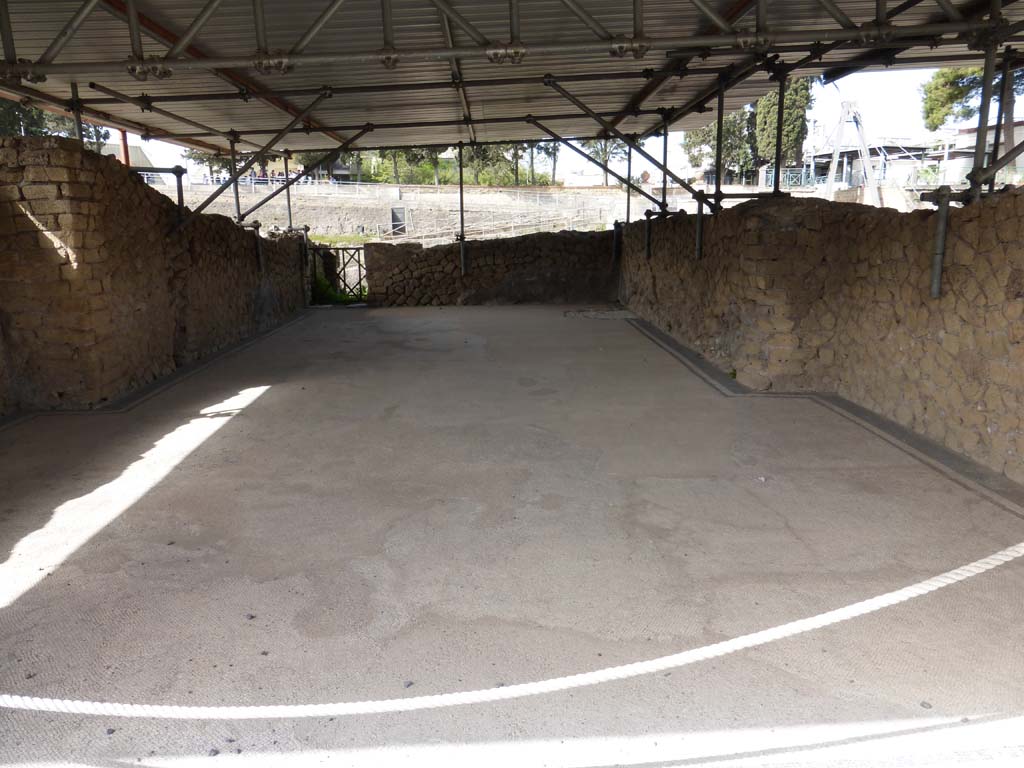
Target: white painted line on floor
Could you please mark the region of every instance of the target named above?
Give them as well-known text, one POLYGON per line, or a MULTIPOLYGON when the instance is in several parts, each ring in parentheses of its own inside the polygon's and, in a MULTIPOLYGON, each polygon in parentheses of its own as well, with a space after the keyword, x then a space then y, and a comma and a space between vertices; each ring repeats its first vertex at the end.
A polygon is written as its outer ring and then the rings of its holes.
POLYGON ((1024 556, 1024 541, 981 559, 918 583, 834 610, 703 647, 644 661, 572 675, 496 688, 403 698, 316 704, 235 706, 187 706, 98 702, 0 694, 0 707, 15 709, 73 714, 143 718, 209 720, 332 717, 404 712, 501 701, 591 686, 679 668, 830 626, 900 604, 984 573, 1024 556))

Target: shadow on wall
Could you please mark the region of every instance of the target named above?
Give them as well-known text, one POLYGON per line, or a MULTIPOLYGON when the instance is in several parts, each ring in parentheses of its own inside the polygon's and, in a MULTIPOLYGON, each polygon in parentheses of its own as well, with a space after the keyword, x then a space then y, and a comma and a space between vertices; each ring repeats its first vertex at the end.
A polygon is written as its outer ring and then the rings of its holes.
POLYGON ((274 326, 306 304, 303 244, 295 238, 262 239, 221 216, 198 215, 181 231, 170 233, 178 218, 175 204, 114 159, 85 150, 72 140, 55 138, 4 138, 0 144, 0 234, 4 235, 0 261, 0 315, 5 332, 6 394, 0 377, 0 414, 16 409, 91 407, 132 390, 215 351, 274 326))
POLYGON ((679 215, 652 224, 650 253, 643 222, 626 227, 620 300, 640 316, 661 327, 748 386, 762 390, 811 390, 834 392, 1024 483, 1024 320, 1024 192, 1007 191, 950 214, 942 298, 932 299, 929 292, 934 220, 932 212, 899 213, 894 210, 808 199, 753 201, 705 219, 702 257, 695 254, 695 216, 679 215))

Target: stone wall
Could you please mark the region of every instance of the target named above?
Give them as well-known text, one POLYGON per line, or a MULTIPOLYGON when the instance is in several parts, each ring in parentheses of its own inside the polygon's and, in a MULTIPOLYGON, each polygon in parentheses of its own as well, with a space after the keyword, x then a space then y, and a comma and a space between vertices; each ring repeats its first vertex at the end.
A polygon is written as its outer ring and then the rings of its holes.
POLYGON ((695 216, 680 215, 652 223, 652 248, 648 259, 643 222, 629 225, 625 233, 620 297, 623 303, 746 384, 760 390, 814 390, 837 393, 1020 481, 1024 481, 1024 432, 1021 424, 1024 384, 1024 192, 1007 192, 951 212, 942 299, 929 298, 934 212, 911 213, 817 200, 770 200, 750 202, 706 219, 703 257, 695 256, 695 216))
POLYGON ((0 383, 0 410, 93 406, 129 391, 281 321, 305 304, 306 290, 300 240, 260 240, 222 216, 198 216, 183 230, 170 234, 178 216, 175 205, 115 160, 82 150, 75 141, 53 138, 6 138, 0 144, 0 359, 6 372, 7 392, 0 383))
POLYGON ((613 261, 613 232, 542 233, 513 238, 466 242, 468 273, 463 277, 460 267, 460 248, 458 243, 425 248, 416 244, 367 244, 365 253, 370 303, 381 306, 416 305, 607 302, 615 299, 617 282, 617 265, 613 261))

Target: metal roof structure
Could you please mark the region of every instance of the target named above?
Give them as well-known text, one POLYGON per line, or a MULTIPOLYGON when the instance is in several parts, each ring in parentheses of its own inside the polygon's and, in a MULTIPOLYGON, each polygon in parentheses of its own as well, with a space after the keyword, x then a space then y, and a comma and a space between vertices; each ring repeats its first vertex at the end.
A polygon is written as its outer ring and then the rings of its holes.
POLYGON ((931 66, 981 61, 985 50, 1013 44, 1024 27, 1024 3, 1006 0, 671 0, 133 0, 0 0, 0 20, 5 60, 0 66, 0 95, 82 113, 89 120, 204 149, 227 150, 234 139, 239 149, 328 150, 358 135, 351 148, 525 140, 606 135, 609 125, 628 135, 648 136, 668 124, 683 129, 707 124, 717 108, 737 109, 776 87, 773 79, 806 73, 835 77, 862 68, 931 66))

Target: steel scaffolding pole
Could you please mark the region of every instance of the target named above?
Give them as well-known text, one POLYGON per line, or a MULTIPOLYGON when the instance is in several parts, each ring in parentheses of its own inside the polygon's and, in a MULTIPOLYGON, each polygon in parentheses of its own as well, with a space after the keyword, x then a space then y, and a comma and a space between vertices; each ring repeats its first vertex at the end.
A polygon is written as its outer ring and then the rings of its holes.
POLYGON ((459 182, 459 211, 460 231, 457 239, 460 245, 460 270, 463 277, 467 274, 467 257, 465 235, 464 185, 464 172, 463 143, 459 141, 458 148, 459 182))
MULTIPOLYGON (((624 142, 627 146, 632 148, 642 157, 671 178, 693 195, 697 195, 697 190, 690 184, 667 168, 667 164, 661 162, 643 149, 639 142, 619 130, 599 113, 593 110, 558 83, 557 79, 548 74, 545 78, 545 83, 563 96, 599 124, 606 133, 624 142)), ((664 112, 656 111, 664 117, 664 112)), ((539 119, 552 119, 551 116, 539 119)))
MULTIPOLYGON (((628 184, 626 187, 626 216, 625 214, 626 223, 630 223, 631 209, 631 188, 628 184)), ((632 179, 632 146, 627 146, 627 178, 632 179)))
POLYGON ((668 147, 669 135, 667 118, 663 124, 663 142, 662 165, 662 192, 661 196, 662 202, 662 209, 667 210, 668 157, 668 147))
POLYGON ((657 206, 661 207, 661 202, 641 188, 633 184, 631 180, 626 179, 603 163, 592 157, 580 148, 541 123, 531 116, 527 116, 526 121, 584 158, 638 193, 649 200, 657 206))
POLYGON ((186 52, 195 37, 217 9, 222 0, 209 0, 199 12, 185 31, 172 46, 164 58, 165 61, 176 59, 186 52))
POLYGON ((232 183, 236 215, 236 220, 241 222, 242 218, 240 204, 239 192, 236 173, 237 167, 236 143, 233 139, 230 143, 230 156, 232 183))
MULTIPOLYGON (((1002 126, 1004 119, 1004 112, 1008 95, 1008 89, 1013 87, 1012 79, 1011 58, 1012 50, 1008 46, 1004 51, 1000 84, 999 104, 993 140, 993 144, 989 164, 994 165, 998 160, 1001 140, 1002 126)), ((994 175, 988 182, 989 186, 988 191, 993 193, 995 184, 994 175)))
POLYGON ((996 61, 996 49, 995 44, 990 42, 985 49, 985 61, 983 71, 982 91, 979 112, 978 124, 972 172, 970 176, 972 199, 978 199, 981 195, 983 182, 979 181, 980 175, 984 168, 987 152, 987 146, 988 126, 996 61))
POLYGON ((66 24, 39 58, 37 64, 45 65, 50 64, 70 41, 100 0, 85 0, 78 10, 66 24))
POLYGON ((71 91, 71 96, 70 105, 74 118, 76 139, 80 142, 84 144, 84 128, 82 118, 81 99, 80 101, 77 81, 72 81, 70 85, 71 91))
POLYGON ((17 64, 17 56, 13 32, 10 21, 8 0, 0 0, 0 39, 2 39, 4 58, 7 64, 17 64))
POLYGON ((225 182, 197 207, 183 223, 187 223, 192 217, 202 212, 230 186, 235 184, 235 193, 237 197, 237 179, 252 167, 257 161, 261 157, 287 135, 288 131, 307 116, 316 106, 331 95, 329 91, 325 91, 290 121, 285 128, 281 130, 265 144, 262 148, 253 154, 241 167, 234 170, 230 179, 225 182))
POLYGON ((773 182, 773 191, 777 194, 781 192, 781 182, 783 150, 784 107, 787 82, 787 76, 783 73, 779 77, 778 100, 776 122, 775 153, 775 170, 773 182))
POLYGON ((286 151, 283 155, 285 183, 284 187, 285 191, 286 199, 287 217, 289 230, 293 227, 293 220, 291 199, 290 184, 289 160, 291 156, 291 151, 286 151))
POLYGON ((301 54, 314 38, 338 11, 345 0, 333 0, 289 51, 290 55, 301 54))
POLYGON ((324 165, 330 165, 347 149, 360 138, 374 128, 370 125, 366 125, 358 132, 344 141, 337 147, 329 151, 293 178, 286 180, 285 184, 273 191, 245 211, 238 214, 240 219, 243 219, 283 192, 290 196, 290 187, 324 165))
POLYGON ((726 89, 724 76, 720 75, 717 96, 716 133, 715 158, 715 203, 720 207, 722 198, 723 150, 724 117, 725 105, 725 95, 726 89))

